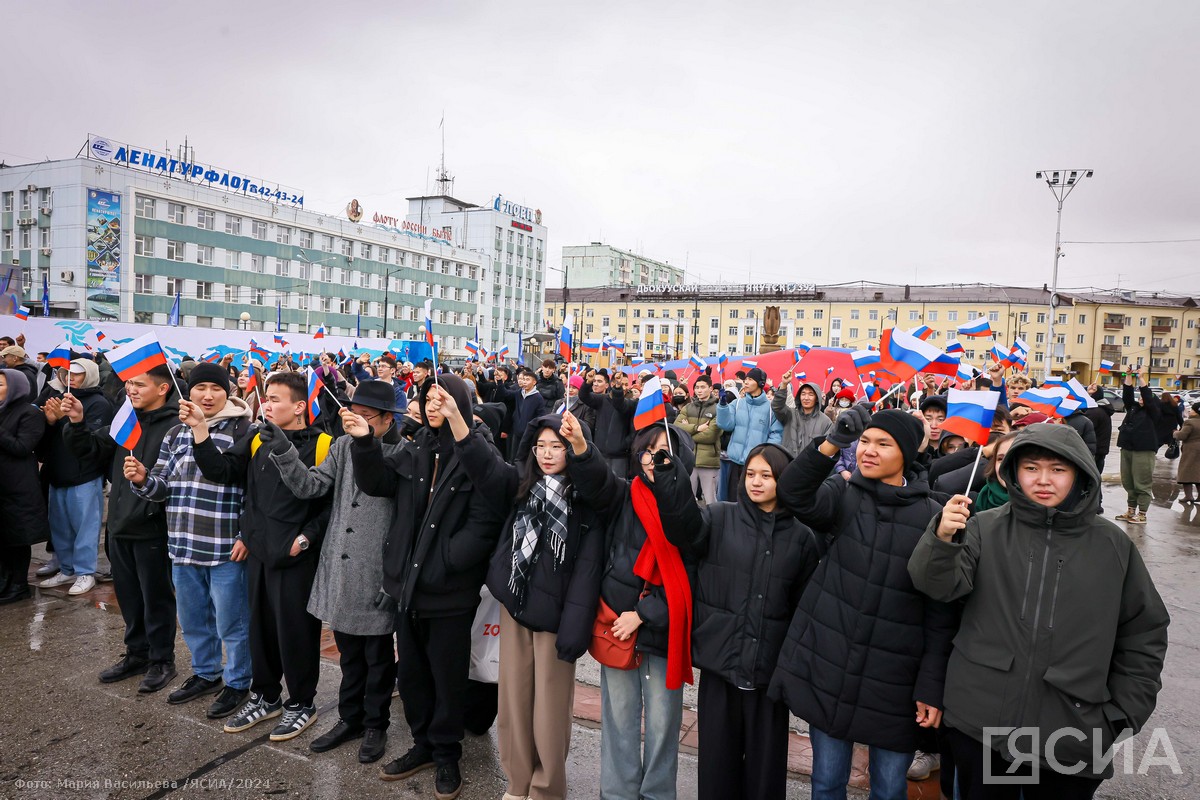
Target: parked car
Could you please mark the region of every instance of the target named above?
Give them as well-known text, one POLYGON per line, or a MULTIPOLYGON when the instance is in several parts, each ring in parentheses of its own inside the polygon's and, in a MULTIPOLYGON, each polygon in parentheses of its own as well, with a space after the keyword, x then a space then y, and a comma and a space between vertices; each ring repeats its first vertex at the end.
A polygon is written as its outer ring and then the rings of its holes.
POLYGON ((1103 387, 1102 391, 1104 398, 1110 402, 1111 406, 1115 412, 1122 412, 1125 410, 1122 396, 1120 392, 1107 387, 1103 387))

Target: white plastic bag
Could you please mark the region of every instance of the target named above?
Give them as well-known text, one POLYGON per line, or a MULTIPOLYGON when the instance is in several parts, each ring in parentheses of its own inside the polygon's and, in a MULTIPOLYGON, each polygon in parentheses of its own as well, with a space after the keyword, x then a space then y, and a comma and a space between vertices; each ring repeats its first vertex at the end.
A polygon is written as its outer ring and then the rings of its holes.
POLYGON ((481 600, 476 613, 472 630, 470 680, 486 683, 498 683, 499 669, 500 604, 491 594, 485 585, 481 590, 481 600))

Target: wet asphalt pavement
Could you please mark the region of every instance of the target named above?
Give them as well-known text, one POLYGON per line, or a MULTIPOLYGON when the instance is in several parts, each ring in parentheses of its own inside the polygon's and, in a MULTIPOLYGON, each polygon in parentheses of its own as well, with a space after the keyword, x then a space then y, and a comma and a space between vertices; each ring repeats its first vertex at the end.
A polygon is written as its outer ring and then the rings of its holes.
MULTIPOLYGON (((138 695, 136 679, 104 686, 96 674, 121 656, 121 616, 87 599, 36 591, 34 599, 0 609, 0 670, 7 698, 0 705, 0 798, 108 798, 124 800, 208 797, 250 798, 433 797, 433 774, 428 771, 401 782, 387 784, 378 779, 378 766, 357 763, 357 742, 318 756, 308 752, 308 743, 336 721, 337 665, 324 661, 318 696, 320 719, 299 738, 278 744, 267 741, 268 722, 244 734, 226 734, 203 714, 211 697, 184 706, 168 706, 165 696, 188 675, 186 646, 179 639, 176 658, 180 674, 168 689, 153 695, 138 695)), ((1171 613, 1170 646, 1156 713, 1131 747, 1133 774, 1119 775, 1102 786, 1097 798, 1200 798, 1197 768, 1200 763, 1200 653, 1200 506, 1181 506, 1172 463, 1159 459, 1149 525, 1129 528, 1171 613), (1182 772, 1143 762, 1153 728, 1163 728, 1182 772)), ((506 786, 497 759, 494 731, 486 737, 468 736, 463 749, 464 798, 500 798, 506 786)), ((570 759, 571 796, 598 797, 600 731, 576 725, 570 759)), ((401 755, 411 742, 396 698, 386 761, 401 755)), ((679 798, 696 797, 695 759, 680 755, 679 798)), ((1114 474, 1106 474, 1105 513, 1110 516, 1124 509, 1124 494, 1114 474)), ((790 780, 788 798, 809 798, 807 781, 790 780)), ((1107 467, 1115 473, 1118 454, 1114 449, 1107 467)), ((1159 745, 1155 755, 1167 756, 1168 750, 1159 745)))

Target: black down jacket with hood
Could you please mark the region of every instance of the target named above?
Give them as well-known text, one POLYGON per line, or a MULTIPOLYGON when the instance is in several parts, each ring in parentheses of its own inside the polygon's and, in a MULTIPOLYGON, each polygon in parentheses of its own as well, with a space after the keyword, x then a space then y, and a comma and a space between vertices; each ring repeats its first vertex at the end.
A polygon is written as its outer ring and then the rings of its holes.
MULTIPOLYGON (((908 565, 916 586, 939 600, 963 600, 961 624, 949 663, 945 693, 945 723, 981 742, 983 727, 1039 727, 1039 747, 1051 740, 1050 732, 1072 728, 1084 734, 1055 737, 1054 755, 1061 765, 1084 763, 1083 777, 1110 777, 1113 769, 1093 770, 1093 747, 1105 753, 1122 729, 1140 730, 1155 707, 1167 645, 1168 613, 1132 540, 1122 529, 1100 516, 1100 474, 1082 440, 1062 425, 1032 424, 1014 440, 1000 469, 1009 489, 1009 503, 973 516, 950 543, 936 536, 940 515, 930 522, 908 565), (1022 452, 1032 446, 1049 449, 1077 467, 1076 484, 1067 499, 1055 509, 1038 504, 1022 492, 1017 475, 1022 452)), ((1037 753, 1045 765, 1048 752, 1037 753)))
MULTIPOLYGON (((804 587, 820 559, 819 549, 813 532, 781 506, 773 512, 764 512, 748 498, 743 485, 735 502, 717 502, 700 509, 692 495, 689 475, 675 462, 656 466, 653 487, 667 539, 698 561, 694 593, 693 661, 696 666, 714 673, 740 689, 765 689, 774 671, 780 649, 804 587)), ((787 453, 780 445, 768 445, 787 453)))
POLYGON ((827 478, 836 460, 813 447, 803 452, 783 473, 778 485, 780 501, 812 528, 832 533, 831 547, 805 588, 784 643, 770 689, 772 698, 786 702, 792 712, 829 736, 905 753, 917 749, 916 700, 941 710, 945 670, 956 625, 956 613, 950 606, 932 600, 916 590, 906 570, 909 558, 930 519, 940 511, 925 480, 912 470, 901 487, 866 478, 857 469, 848 481, 835 474, 827 478))

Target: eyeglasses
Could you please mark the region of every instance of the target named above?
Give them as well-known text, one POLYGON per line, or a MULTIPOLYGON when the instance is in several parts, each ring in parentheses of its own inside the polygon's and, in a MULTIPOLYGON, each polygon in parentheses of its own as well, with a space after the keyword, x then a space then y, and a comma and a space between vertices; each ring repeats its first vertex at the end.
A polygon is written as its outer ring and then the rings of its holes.
POLYGON ((537 454, 559 455, 565 452, 566 448, 560 444, 547 444, 539 443, 534 445, 533 449, 537 454))

